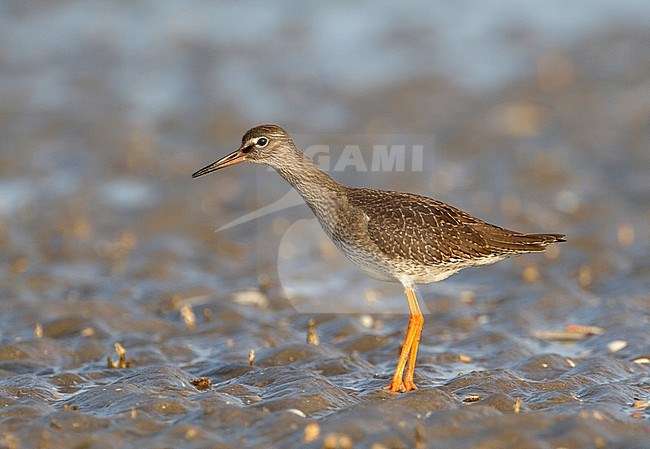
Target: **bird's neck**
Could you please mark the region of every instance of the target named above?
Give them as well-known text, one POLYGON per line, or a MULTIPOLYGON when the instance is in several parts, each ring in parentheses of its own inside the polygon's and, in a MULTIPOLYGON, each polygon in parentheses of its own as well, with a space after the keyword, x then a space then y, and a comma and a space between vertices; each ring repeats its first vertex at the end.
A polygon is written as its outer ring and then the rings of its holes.
POLYGON ((296 149, 291 152, 291 156, 284 159, 282 164, 274 165, 275 170, 298 191, 307 202, 313 201, 317 201, 323 196, 327 196, 339 193, 344 187, 317 167, 308 156, 296 149))
POLYGON ((319 219, 325 215, 331 214, 335 214, 337 208, 341 203, 345 188, 326 173, 319 169, 308 156, 296 149, 291 152, 291 157, 284 160, 282 164, 273 165, 277 172, 296 189, 319 219))

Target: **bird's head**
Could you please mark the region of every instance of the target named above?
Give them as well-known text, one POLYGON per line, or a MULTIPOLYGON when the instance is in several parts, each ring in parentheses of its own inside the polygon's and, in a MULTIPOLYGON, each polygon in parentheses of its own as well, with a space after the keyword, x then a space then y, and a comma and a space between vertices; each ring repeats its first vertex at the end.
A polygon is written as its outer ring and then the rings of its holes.
POLYGON ((294 147, 292 140, 286 131, 282 128, 276 125, 261 125, 253 128, 246 132, 242 139, 242 143, 239 149, 227 155, 213 163, 195 172, 191 177, 195 178, 225 167, 247 161, 275 166, 282 163, 283 155, 290 148, 294 147))

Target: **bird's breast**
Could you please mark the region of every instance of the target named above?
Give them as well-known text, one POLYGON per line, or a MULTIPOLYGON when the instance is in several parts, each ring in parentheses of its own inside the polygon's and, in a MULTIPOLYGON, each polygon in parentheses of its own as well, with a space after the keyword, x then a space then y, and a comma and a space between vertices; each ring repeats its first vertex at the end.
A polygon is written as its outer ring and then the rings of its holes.
POLYGON ((376 279, 384 281, 395 282, 399 281, 395 274, 394 268, 385 260, 378 256, 378 254, 367 250, 355 244, 352 244, 343 240, 333 239, 334 243, 345 256, 355 265, 368 275, 376 279))

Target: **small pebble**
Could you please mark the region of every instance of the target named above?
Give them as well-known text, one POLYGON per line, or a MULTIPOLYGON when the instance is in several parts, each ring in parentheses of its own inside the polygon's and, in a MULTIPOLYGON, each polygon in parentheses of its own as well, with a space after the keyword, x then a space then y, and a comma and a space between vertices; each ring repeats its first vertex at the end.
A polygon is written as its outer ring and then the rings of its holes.
POLYGON ((534 331, 530 333, 532 337, 537 339, 546 340, 574 341, 582 340, 586 338, 586 334, 580 332, 558 331, 534 331))
POLYGON ((625 348, 628 344, 626 341, 622 340, 615 340, 607 344, 607 347, 609 351, 613 352, 617 352, 625 348))
POLYGON ((305 413, 302 410, 294 408, 293 408, 285 410, 288 412, 296 415, 302 418, 306 418, 307 417, 305 413))
POLYGON ((180 314, 183 320, 185 325, 188 330, 193 330, 196 326, 196 316, 190 303, 185 303, 180 309, 180 314))
POLYGON ((200 377, 191 381, 190 383, 198 390, 201 391, 210 390, 211 388, 211 379, 208 377, 203 376, 205 377, 200 377))
POLYGON ((604 333, 604 329, 602 327, 585 325, 568 325, 564 328, 569 332, 576 332, 593 335, 600 335, 604 333))
POLYGON ((251 289, 234 293, 232 299, 235 302, 242 305, 259 307, 260 308, 266 308, 268 305, 268 298, 263 293, 258 290, 251 289))
POLYGON ((308 329, 306 341, 309 344, 315 345, 319 345, 319 338, 316 332, 315 328, 316 324, 314 320, 310 319, 308 323, 308 329))
POLYGON ((113 361, 110 356, 107 359, 107 368, 118 368, 120 369, 129 368, 132 366, 132 361, 126 359, 126 352, 123 346, 119 343, 114 343, 115 350, 119 357, 118 361, 113 361))

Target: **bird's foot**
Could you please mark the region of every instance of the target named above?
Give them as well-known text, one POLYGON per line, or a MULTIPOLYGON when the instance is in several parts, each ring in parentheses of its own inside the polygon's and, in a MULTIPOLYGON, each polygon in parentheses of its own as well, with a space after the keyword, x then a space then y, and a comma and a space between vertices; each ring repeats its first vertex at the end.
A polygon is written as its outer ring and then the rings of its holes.
POLYGON ((412 379, 410 380, 407 379, 406 381, 397 381, 393 380, 390 385, 382 388, 389 391, 392 393, 404 393, 408 392, 412 390, 418 390, 417 386, 414 384, 412 379))
POLYGON ((392 393, 399 393, 404 391, 405 387, 403 383, 396 384, 393 382, 389 385, 382 388, 385 390, 387 390, 392 393))
POLYGON ((405 393, 406 392, 413 390, 418 390, 418 387, 414 384, 413 377, 408 375, 408 372, 403 383, 405 393))

